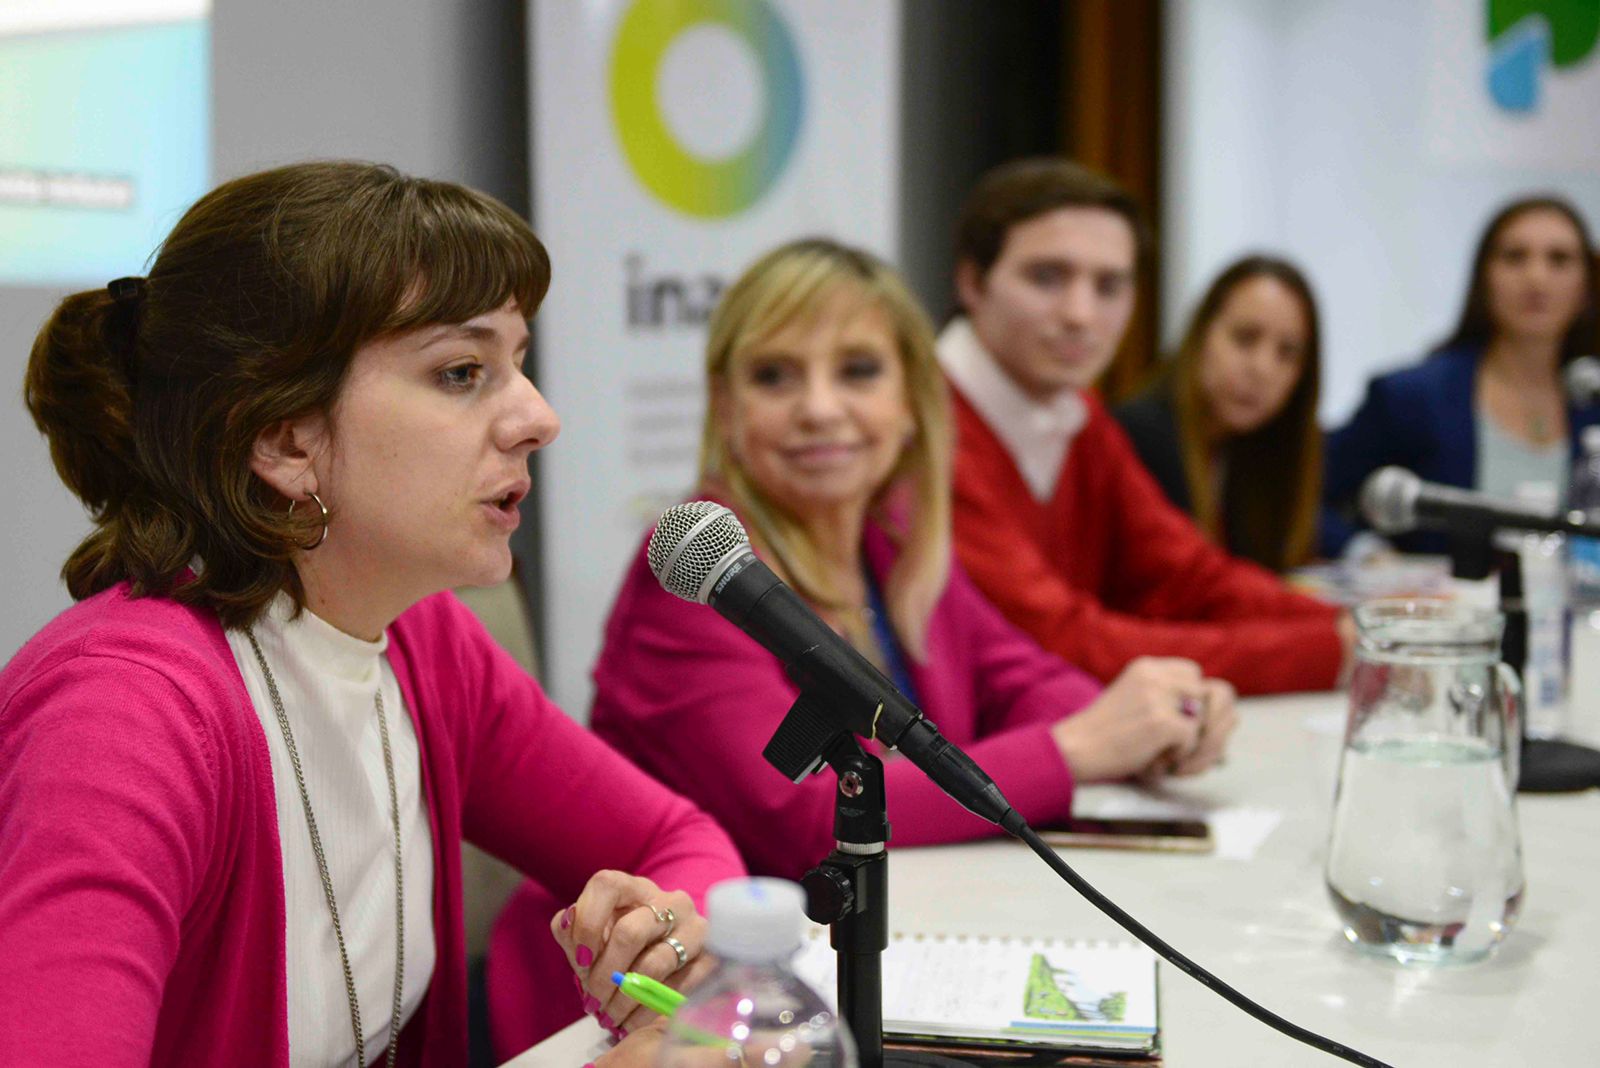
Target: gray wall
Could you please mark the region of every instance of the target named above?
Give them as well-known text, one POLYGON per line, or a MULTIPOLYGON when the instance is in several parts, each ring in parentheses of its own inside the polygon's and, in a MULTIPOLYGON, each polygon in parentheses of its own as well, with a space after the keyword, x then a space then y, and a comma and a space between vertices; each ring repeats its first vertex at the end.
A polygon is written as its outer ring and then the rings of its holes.
MULTIPOLYGON (((411 173, 460 181, 492 193, 524 213, 528 208, 524 0, 430 0, 424 3, 395 3, 390 0, 272 0, 217 0, 213 18, 213 177, 219 181, 275 164, 313 157, 357 157, 388 161, 411 173)), ((0 542, 7 554, 0 585, 0 663, 9 658, 34 631, 70 602, 57 577, 61 563, 89 528, 82 510, 54 476, 45 447, 21 403, 20 384, 31 339, 62 291, 0 289, 0 336, 9 339, 0 356, 0 511, 0 542)))
POLYGON ((498 196, 516 208, 527 210, 526 72, 523 0, 429 0, 425 3, 395 3, 391 0, 218 0, 213 20, 215 177, 220 180, 279 163, 315 157, 353 157, 386 161, 410 173, 464 182, 498 196))
POLYGON ((7 340, 0 352, 0 451, 6 460, 0 468, 0 545, 4 545, 4 563, 0 575, 0 663, 9 658, 45 621, 70 602, 57 574, 71 548, 88 532, 89 525, 80 505, 63 487, 50 464, 47 448, 22 403, 22 378, 33 336, 62 293, 54 290, 0 288, 0 336, 7 340))

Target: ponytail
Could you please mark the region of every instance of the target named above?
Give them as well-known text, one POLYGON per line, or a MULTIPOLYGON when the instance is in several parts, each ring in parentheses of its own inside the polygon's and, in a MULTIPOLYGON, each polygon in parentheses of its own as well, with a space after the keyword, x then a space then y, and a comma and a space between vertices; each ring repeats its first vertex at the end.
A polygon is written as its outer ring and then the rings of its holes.
POLYGON ((77 293, 64 299, 39 332, 32 348, 24 380, 24 400, 35 422, 48 441, 54 466, 69 489, 85 504, 96 523, 96 530, 72 555, 62 571, 70 593, 80 599, 125 577, 116 548, 129 498, 145 494, 148 480, 138 460, 133 427, 132 369, 142 286, 123 278, 117 298, 109 288, 77 293))

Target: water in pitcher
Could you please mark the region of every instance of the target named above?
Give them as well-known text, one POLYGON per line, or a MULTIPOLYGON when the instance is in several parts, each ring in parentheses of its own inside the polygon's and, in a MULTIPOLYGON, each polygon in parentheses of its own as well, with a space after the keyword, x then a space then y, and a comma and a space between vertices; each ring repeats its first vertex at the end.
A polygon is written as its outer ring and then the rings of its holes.
POLYGON ((1467 962, 1485 957, 1511 927, 1522 901, 1523 883, 1515 809, 1504 763, 1496 747, 1480 738, 1420 735, 1353 742, 1345 753, 1335 807, 1327 873, 1328 888, 1349 940, 1361 948, 1410 963, 1467 962))

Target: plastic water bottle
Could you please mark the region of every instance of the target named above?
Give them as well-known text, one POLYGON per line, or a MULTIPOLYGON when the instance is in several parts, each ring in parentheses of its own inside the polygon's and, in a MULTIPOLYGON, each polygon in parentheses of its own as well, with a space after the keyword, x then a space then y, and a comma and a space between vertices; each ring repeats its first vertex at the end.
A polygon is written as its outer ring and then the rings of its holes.
POLYGON ((1564 731, 1566 711, 1566 611, 1565 538, 1559 534, 1530 534, 1524 535, 1520 552, 1528 626, 1527 657, 1524 673, 1526 712, 1526 732, 1531 737, 1548 738, 1564 731))
MULTIPOLYGON (((1573 536, 1568 542, 1568 602, 1575 616, 1600 609, 1600 539, 1573 536)), ((1586 428, 1582 436, 1583 456, 1573 469, 1568 491, 1567 506, 1570 511, 1583 511, 1592 519, 1600 519, 1600 424, 1586 428)))
MULTIPOLYGON (((1553 737, 1564 728, 1566 688, 1566 556, 1564 535, 1528 533, 1522 537, 1519 552, 1528 625, 1524 686, 1526 709, 1525 730, 1530 737, 1553 737)), ((1559 508, 1561 488, 1553 482, 1526 482, 1515 487, 1514 499, 1540 512, 1553 513, 1559 508)))
POLYGON ((714 886, 708 894, 708 951, 721 959, 717 967, 674 1013, 657 1061, 658 1068, 711 1068, 718 1065, 747 1065, 753 1068, 858 1068, 856 1051, 848 1030, 824 1001, 792 972, 789 962, 800 946, 804 927, 803 892, 797 884, 774 878, 731 880, 714 886))
MULTIPOLYGON (((1570 619, 1569 645, 1571 670, 1566 734, 1592 745, 1600 742, 1600 540, 1574 536, 1568 541, 1567 578, 1570 619)), ((1586 428, 1582 435, 1583 457, 1573 468, 1567 499, 1568 510, 1585 512, 1593 520, 1600 519, 1600 425, 1586 428)))

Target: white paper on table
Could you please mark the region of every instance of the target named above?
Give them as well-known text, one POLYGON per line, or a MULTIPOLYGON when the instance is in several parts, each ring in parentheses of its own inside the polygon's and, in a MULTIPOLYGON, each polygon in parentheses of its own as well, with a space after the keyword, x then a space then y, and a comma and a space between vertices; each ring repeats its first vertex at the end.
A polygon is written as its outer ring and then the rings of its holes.
POLYGON ((1214 805, 1201 799, 1157 790, 1142 789, 1120 784, 1081 786, 1074 796, 1073 818, 1092 819, 1178 820, 1199 820, 1208 823, 1215 844, 1214 855, 1228 859, 1251 860, 1284 816, 1280 810, 1255 806, 1214 805))
POLYGON ((592 1017, 586 1016, 507 1061, 501 1068, 571 1068, 575 1065, 592 1063, 616 1045, 592 1017))

